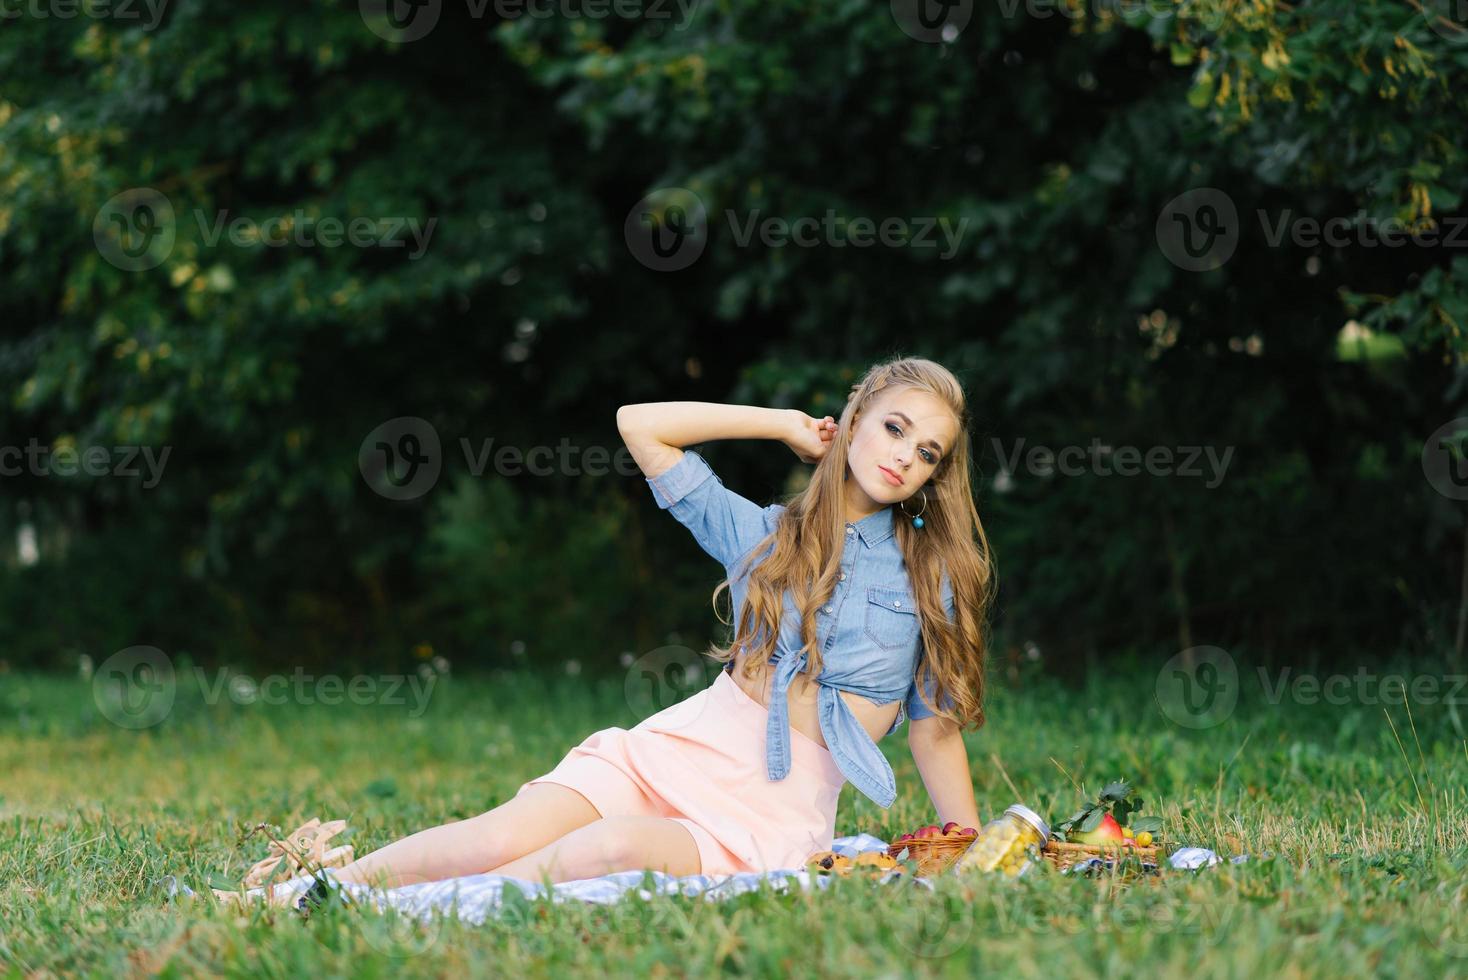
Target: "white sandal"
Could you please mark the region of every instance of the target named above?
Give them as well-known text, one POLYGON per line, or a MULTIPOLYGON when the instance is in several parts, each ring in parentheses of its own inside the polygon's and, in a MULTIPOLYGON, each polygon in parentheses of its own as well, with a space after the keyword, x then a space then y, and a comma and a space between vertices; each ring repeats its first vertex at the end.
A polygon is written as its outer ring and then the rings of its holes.
MULTIPOLYGON (((346 828, 346 820, 335 820, 323 824, 319 818, 313 818, 279 841, 272 838, 267 856, 251 867, 244 877, 241 891, 211 889, 218 900, 238 906, 243 906, 260 897, 249 892, 264 888, 263 900, 268 904, 282 906, 289 904, 290 892, 277 890, 277 886, 296 877, 326 868, 341 868, 354 861, 354 846, 349 844, 327 848, 328 842, 346 828)), ((255 830, 264 830, 266 825, 260 823, 255 830)))

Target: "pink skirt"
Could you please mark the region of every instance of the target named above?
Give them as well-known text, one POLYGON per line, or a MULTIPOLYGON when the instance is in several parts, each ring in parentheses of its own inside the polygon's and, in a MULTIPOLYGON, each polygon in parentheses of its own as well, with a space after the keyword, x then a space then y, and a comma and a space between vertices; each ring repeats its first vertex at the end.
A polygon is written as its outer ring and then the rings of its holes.
POLYGON ((544 781, 570 787, 585 796, 602 816, 659 816, 685 825, 696 841, 704 875, 802 868, 809 854, 830 848, 834 837, 837 802, 846 780, 827 748, 792 728, 790 732, 791 770, 783 781, 768 780, 765 750, 768 710, 744 692, 726 670, 708 688, 643 720, 630 730, 614 726, 592 733, 550 772, 523 784, 516 793, 544 781))

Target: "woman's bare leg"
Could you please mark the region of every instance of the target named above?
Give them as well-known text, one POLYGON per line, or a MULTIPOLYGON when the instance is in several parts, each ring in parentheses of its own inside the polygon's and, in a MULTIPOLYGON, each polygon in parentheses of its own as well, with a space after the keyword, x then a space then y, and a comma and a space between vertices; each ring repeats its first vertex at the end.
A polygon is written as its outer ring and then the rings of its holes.
POLYGON ((390 887, 482 873, 538 850, 577 829, 600 819, 601 815, 581 793, 556 783, 535 783, 501 805, 476 817, 429 828, 385 846, 332 873, 339 881, 379 884, 390 887))
POLYGON ((674 820, 650 816, 617 816, 594 821, 535 851, 503 865, 490 869, 490 873, 540 882, 543 876, 556 883, 594 877, 617 871, 651 869, 677 876, 701 874, 701 857, 693 836, 686 827, 674 820))

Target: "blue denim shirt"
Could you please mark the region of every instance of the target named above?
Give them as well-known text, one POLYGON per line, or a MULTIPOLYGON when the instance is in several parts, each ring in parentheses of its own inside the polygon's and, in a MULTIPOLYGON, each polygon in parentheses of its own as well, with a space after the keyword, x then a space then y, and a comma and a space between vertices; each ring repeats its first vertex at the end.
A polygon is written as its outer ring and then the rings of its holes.
MULTIPOLYGON (((817 612, 817 636, 824 662, 818 684, 819 725, 828 749, 846 778, 883 809, 891 806, 897 794, 893 769, 837 690, 849 691, 882 705, 903 699, 889 735, 907 718, 932 717, 917 691, 916 672, 923 651, 919 621, 907 570, 895 537, 893 507, 886 507, 847 526, 839 580, 831 600, 817 612)), ((701 455, 686 449, 678 463, 656 478, 647 478, 657 503, 689 529, 700 546, 732 575, 737 564, 774 528, 785 505, 760 506, 726 488, 701 455)), ((772 660, 776 672, 769 702, 766 754, 769 781, 783 780, 790 770, 790 730, 787 694, 791 681, 808 663, 808 654, 788 655, 802 647, 798 614, 791 591, 786 592, 779 639, 772 660)), ((729 582, 736 624, 747 594, 747 571, 729 582)), ((942 596, 950 621, 955 615, 952 588, 945 572, 942 582, 942 596)))

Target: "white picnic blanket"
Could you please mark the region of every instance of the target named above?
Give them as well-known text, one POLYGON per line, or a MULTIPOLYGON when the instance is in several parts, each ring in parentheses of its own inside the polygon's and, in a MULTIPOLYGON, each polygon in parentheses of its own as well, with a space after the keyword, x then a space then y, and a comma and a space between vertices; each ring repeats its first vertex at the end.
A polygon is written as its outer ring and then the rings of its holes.
MULTIPOLYGON (((829 887, 832 876, 811 873, 801 868, 732 874, 676 876, 656 871, 624 871, 588 879, 551 884, 551 900, 558 903, 573 900, 606 904, 616 903, 633 891, 644 901, 656 894, 698 896, 713 902, 768 886, 782 893, 793 886, 804 890, 829 887), (643 887, 650 874, 656 889, 643 887)), ((503 908, 506 889, 514 889, 525 899, 539 898, 547 892, 544 883, 503 875, 481 874, 385 889, 358 883, 336 882, 332 868, 319 872, 333 881, 350 901, 369 904, 381 909, 393 908, 425 920, 437 914, 454 916, 472 924, 480 924, 503 908)), ((831 850, 852 857, 864 851, 887 851, 887 842, 866 833, 834 839, 831 850)), ((315 879, 303 875, 276 886, 277 894, 285 892, 292 900, 309 889, 315 879)), ((877 879, 883 883, 895 882, 933 889, 932 882, 894 870, 877 879)), ((170 896, 195 894, 172 875, 159 881, 170 896)), ((250 889, 246 896, 264 898, 264 888, 250 889)))
MULTIPOLYGON (((805 890, 828 887, 834 876, 811 873, 799 868, 734 874, 677 876, 655 871, 628 871, 550 885, 551 901, 558 903, 573 900, 611 905, 633 892, 644 901, 657 894, 697 896, 709 901, 721 900, 768 886, 782 893, 793 886, 805 890), (643 887, 650 875, 656 888, 643 887)), ((363 884, 337 882, 332 869, 325 869, 320 874, 331 879, 350 901, 369 904, 381 910, 392 908, 426 921, 437 915, 449 915, 478 926, 504 907, 507 889, 514 889, 523 900, 541 897, 547 890, 542 883, 504 875, 482 874, 385 889, 363 884)), ((831 850, 850 857, 866 851, 887 852, 887 842, 864 833, 834 839, 831 850)), ((1218 856, 1204 848, 1183 848, 1171 855, 1169 863, 1177 869, 1197 869, 1219 863, 1218 856)), ((933 889, 932 881, 895 869, 875 880, 933 889)), ((276 886, 293 900, 310 888, 315 879, 305 875, 276 886)), ((157 881, 170 898, 179 895, 194 896, 194 892, 171 875, 157 881)), ((1071 871, 1089 870, 1102 859, 1078 863, 1071 871)), ((263 900, 263 887, 245 893, 263 900)))

